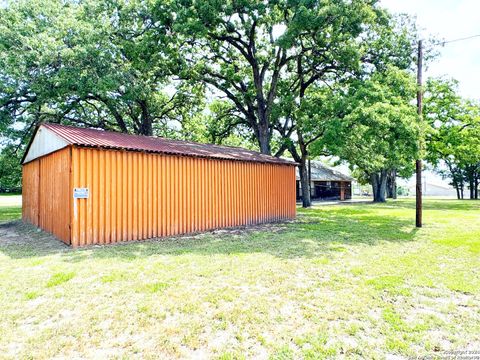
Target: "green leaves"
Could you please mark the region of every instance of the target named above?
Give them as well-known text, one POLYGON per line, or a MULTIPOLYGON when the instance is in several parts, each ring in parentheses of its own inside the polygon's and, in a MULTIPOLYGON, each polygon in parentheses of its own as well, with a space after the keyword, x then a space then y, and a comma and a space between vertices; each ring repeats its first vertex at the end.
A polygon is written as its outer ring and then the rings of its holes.
POLYGON ((458 95, 458 81, 447 79, 430 79, 427 83, 425 97, 424 115, 431 127, 427 135, 427 158, 437 169, 443 175, 451 179, 452 185, 458 189, 459 197, 463 196, 464 183, 468 183, 471 190, 471 197, 475 197, 474 190, 478 185, 480 178, 480 103, 464 99, 458 95))
POLYGON ((412 64, 412 40, 415 36, 414 24, 405 17, 392 17, 374 1, 360 0, 276 0, 259 2, 243 0, 131 0, 88 0, 84 1, 20 0, 0 9, 0 130, 4 134, 15 125, 24 131, 17 138, 25 143, 35 124, 42 121, 52 121, 135 133, 258 147, 262 152, 280 155, 289 150, 297 160, 329 151, 337 153, 365 168, 377 168, 391 163, 407 165, 414 151, 405 139, 415 138, 418 129, 411 120, 415 115, 409 102, 415 87, 405 72, 412 64), (392 143, 398 144, 397 152, 390 149, 392 143), (369 154, 360 158, 361 151, 369 154))
MULTIPOLYGON (((320 87, 325 81, 329 83, 347 79, 364 71, 362 64, 366 56, 369 43, 365 46, 365 40, 378 36, 380 27, 391 27, 387 16, 373 1, 308 1, 304 0, 284 1, 262 2, 240 1, 198 1, 187 4, 183 1, 172 2, 177 16, 173 24, 174 31, 184 45, 180 50, 180 57, 184 59, 181 77, 203 82, 215 97, 223 95, 250 128, 262 151, 270 152, 273 138, 279 136, 287 141, 296 130, 304 129, 316 137, 312 130, 317 127, 312 119, 307 120, 304 110, 296 111, 309 87, 320 87)), ((387 62, 392 51, 385 51, 382 61, 387 62)))
POLYGON ((179 70, 176 40, 168 33, 173 20, 167 2, 145 1, 127 1, 91 0, 83 2, 67 1, 36 0, 16 2, 0 10, 2 14, 0 28, 4 30, 0 40, 0 96, 1 120, 6 128, 16 122, 26 124, 26 130, 34 128, 30 125, 43 121, 65 122, 79 125, 152 135, 159 126, 154 126, 156 122, 165 123, 179 118, 202 104, 200 87, 172 80, 179 70), (189 95, 185 97, 185 91, 190 85, 189 95))
POLYGON ((2 149, 0 153, 0 192, 19 192, 22 186, 21 181, 21 171, 20 158, 19 153, 14 145, 10 145, 2 149))
POLYGON ((400 174, 408 175, 412 172, 414 160, 418 156, 419 146, 420 127, 415 107, 412 103, 416 91, 415 81, 409 73, 394 67, 388 67, 386 71, 374 73, 369 79, 352 82, 343 94, 336 94, 336 107, 344 110, 343 116, 326 123, 326 130, 324 141, 320 146, 330 149, 332 153, 368 174, 375 173, 383 169, 396 169, 400 174))

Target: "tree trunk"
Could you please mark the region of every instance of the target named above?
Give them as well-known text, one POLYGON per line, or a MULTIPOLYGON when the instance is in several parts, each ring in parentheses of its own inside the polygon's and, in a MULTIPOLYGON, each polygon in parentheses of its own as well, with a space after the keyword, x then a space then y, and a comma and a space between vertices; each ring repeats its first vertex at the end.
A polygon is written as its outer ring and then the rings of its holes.
POLYGON ((461 198, 460 190, 458 184, 455 183, 454 186, 456 190, 457 198, 459 201, 461 198))
POLYGON ((469 180, 470 199, 472 200, 475 199, 475 182, 472 176, 469 180))
POLYGON ((148 108, 147 101, 143 100, 137 102, 139 103, 141 110, 141 123, 139 129, 139 134, 141 135, 152 136, 153 134, 153 128, 152 119, 148 108))
POLYGON ((386 171, 381 171, 380 176, 379 189, 379 193, 377 198, 378 200, 378 202, 385 202, 386 200, 386 186, 387 176, 386 171))
POLYGON ((457 199, 460 200, 460 191, 459 186, 454 176, 452 179, 452 183, 451 183, 453 187, 454 187, 456 191, 457 199))
POLYGON ((307 159, 303 157, 302 157, 299 164, 299 170, 300 180, 302 192, 302 207, 307 208, 311 206, 310 182, 310 181, 309 177, 307 159))
POLYGON ((478 172, 475 178, 475 185, 474 185, 475 187, 474 196, 477 201, 478 199, 478 195, 479 179, 480 181, 479 177, 480 173, 479 175, 478 172))
POLYGON ((270 138, 270 132, 268 126, 261 126, 261 124, 258 128, 257 135, 257 139, 259 144, 260 150, 260 152, 263 154, 271 155, 270 138))
POLYGON ((396 199, 397 197, 397 186, 396 179, 397 175, 396 173, 396 169, 393 169, 387 172, 387 198, 396 199))
POLYGON ((386 202, 386 198, 387 178, 387 171, 385 170, 381 170, 380 172, 372 174, 370 177, 371 178, 371 182, 374 198, 374 202, 386 202))
POLYGON ((374 174, 370 175, 370 182, 372 187, 372 191, 374 199, 375 202, 375 200, 378 195, 378 179, 377 174, 374 174))
POLYGON ((300 181, 302 193, 302 205, 305 209, 311 206, 310 180, 309 176, 308 161, 308 152, 306 146, 304 146, 303 140, 301 136, 299 136, 299 144, 300 152, 291 141, 288 145, 289 151, 294 159, 298 164, 300 181))

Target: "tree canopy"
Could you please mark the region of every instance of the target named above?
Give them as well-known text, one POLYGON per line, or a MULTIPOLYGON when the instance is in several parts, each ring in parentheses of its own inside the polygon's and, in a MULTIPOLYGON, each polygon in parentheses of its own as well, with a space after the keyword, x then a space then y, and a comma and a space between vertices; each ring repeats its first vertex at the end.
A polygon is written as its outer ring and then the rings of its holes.
MULTIPOLYGON (((408 38, 403 31, 397 38, 395 52, 386 50, 387 41, 383 41, 383 53, 379 52, 379 37, 393 36, 390 18, 384 10, 373 1, 329 1, 323 2, 299 0, 258 2, 238 1, 214 2, 210 1, 178 2, 175 11, 177 15, 173 28, 179 36, 184 38, 180 58, 184 61, 185 69, 181 74, 185 78, 205 83, 226 98, 232 106, 232 125, 245 125, 251 129, 261 151, 265 153, 271 153, 272 140, 277 129, 281 136, 290 136, 294 128, 288 123, 293 120, 277 108, 291 110, 310 86, 337 80, 344 76, 360 71, 362 62, 380 63, 382 55, 389 56, 392 62, 406 60, 401 54, 409 50, 410 44, 398 40, 408 38)), ((286 149, 281 147, 274 150, 280 154, 286 149)))
POLYGON ((84 2, 36 0, 16 2, 1 10, 0 30, 2 34, 0 41, 0 107, 3 127, 19 121, 28 124, 27 131, 31 131, 31 127, 43 121, 62 122, 147 135, 171 134, 172 126, 171 121, 176 122, 177 128, 194 118, 195 109, 203 106, 202 88, 171 80, 177 69, 175 53, 176 49, 168 33, 169 20, 161 3, 153 3, 141 1, 88 1, 84 2))
POLYGON ((370 78, 351 82, 346 88, 342 88, 326 97, 332 102, 333 116, 326 124, 323 141, 316 144, 317 152, 327 148, 331 153, 348 162, 361 176, 372 184, 375 198, 379 201, 385 201, 385 191, 388 171, 395 169, 399 175, 410 176, 413 172, 414 160, 419 156, 419 137, 421 125, 418 120, 415 107, 410 100, 414 98, 416 91, 416 84, 410 73, 395 67, 389 67, 383 72, 375 72, 370 78))
POLYGON ((480 103, 462 98, 458 93, 458 82, 450 79, 431 79, 427 82, 424 112, 431 129, 427 137, 427 158, 444 177, 449 178, 451 183, 455 188, 459 199, 464 198, 464 191, 468 185, 471 199, 478 199, 478 190, 480 179, 480 103))
MULTIPOLYGON (((25 145, 37 124, 47 121, 140 134, 244 146, 277 156, 289 154, 299 163, 304 205, 310 206, 306 160, 323 154, 336 155, 374 183, 384 185, 384 172, 406 176, 412 172, 412 160, 417 156, 420 129, 412 103, 416 87, 411 75, 414 58, 415 27, 411 18, 389 14, 377 1, 362 0, 348 1, 273 0, 257 2, 239 0, 213 1, 207 0, 131 1, 88 0, 84 1, 20 0, 6 4, 0 11, 0 133, 2 137, 4 161, 20 158, 25 145)), ((468 158, 475 146, 475 126, 468 125, 459 132, 457 143, 469 142, 468 149, 443 150, 447 122, 439 118, 429 124, 434 128, 429 134, 429 158, 433 163, 462 162, 462 174, 479 172, 469 167, 477 160, 468 158), (439 120, 443 125, 435 128, 439 120)), ((444 105, 438 99, 426 104, 426 113, 441 117, 444 105)), ((458 106, 468 112, 471 124, 476 104, 458 106)))

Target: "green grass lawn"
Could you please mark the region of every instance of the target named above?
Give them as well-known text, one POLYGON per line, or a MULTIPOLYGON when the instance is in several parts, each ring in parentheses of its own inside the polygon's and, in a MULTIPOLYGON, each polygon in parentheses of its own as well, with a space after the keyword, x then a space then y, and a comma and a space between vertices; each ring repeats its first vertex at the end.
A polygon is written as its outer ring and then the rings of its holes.
POLYGON ((21 195, 0 194, 0 224, 6 222, 13 220, 19 219, 21 216, 21 195))
MULTIPOLYGON (((390 355, 408 356, 440 354, 446 350, 480 350, 480 202, 430 199, 425 203, 424 229, 414 229, 414 200, 400 200, 380 205, 365 204, 324 206, 300 211, 295 222, 179 238, 73 250, 44 233, 17 222, 0 225, 0 358, 41 358, 62 357, 93 358, 155 358, 162 357, 231 359, 236 358, 384 358, 390 355)), ((19 209, 0 208, 0 220, 18 217, 19 209)))

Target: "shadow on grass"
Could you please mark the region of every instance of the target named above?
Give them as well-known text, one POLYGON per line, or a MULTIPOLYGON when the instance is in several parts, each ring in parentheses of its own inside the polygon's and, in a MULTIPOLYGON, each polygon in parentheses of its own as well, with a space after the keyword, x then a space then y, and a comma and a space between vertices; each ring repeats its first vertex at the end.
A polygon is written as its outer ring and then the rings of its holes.
POLYGON ((282 258, 316 257, 346 250, 346 245, 375 245, 381 242, 403 242, 415 240, 416 231, 411 220, 394 216, 388 216, 388 211, 381 212, 370 209, 346 207, 336 207, 327 209, 321 208, 301 210, 297 220, 292 222, 269 224, 232 229, 212 231, 207 233, 103 246, 95 246, 74 250, 44 232, 39 232, 32 226, 17 222, 0 226, 0 252, 12 258, 36 257, 60 254, 67 262, 78 262, 92 258, 114 258, 129 259, 142 258, 154 255, 200 255, 209 256, 219 254, 229 255, 262 253, 282 258), (3 228, 8 233, 15 231, 18 235, 5 242, 2 238, 3 228))
MULTIPOLYGON (((436 210, 459 211, 476 211, 480 210, 480 200, 468 200, 446 199, 440 199, 428 198, 428 200, 423 202, 423 210, 436 210)), ((400 209, 415 209, 415 202, 409 199, 399 199, 397 200, 390 200, 383 204, 378 204, 381 206, 389 207, 393 206, 400 209)))

